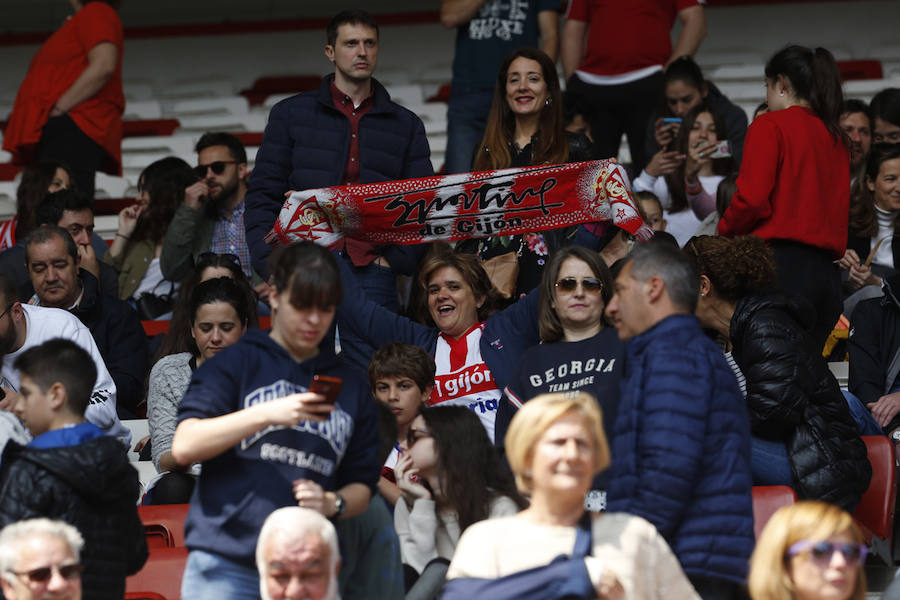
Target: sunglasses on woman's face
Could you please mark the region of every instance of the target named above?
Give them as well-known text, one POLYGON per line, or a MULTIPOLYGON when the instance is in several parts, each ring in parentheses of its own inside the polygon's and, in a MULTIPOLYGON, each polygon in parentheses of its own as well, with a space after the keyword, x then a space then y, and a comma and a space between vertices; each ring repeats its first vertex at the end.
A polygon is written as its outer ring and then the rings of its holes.
POLYGON ((43 584, 48 582, 52 578, 53 570, 57 570, 62 577, 67 580, 72 580, 78 578, 81 574, 84 567, 80 564, 70 564, 66 565, 56 565, 38 568, 23 572, 11 571, 17 576, 26 578, 31 584, 43 584))
POLYGON ((209 169, 216 175, 221 175, 224 171, 227 164, 234 164, 238 161, 232 160, 228 161, 215 161, 206 165, 199 165, 193 168, 196 175, 201 178, 205 178, 209 169))
POLYGON ((804 552, 808 552, 814 562, 821 564, 826 564, 830 563, 834 553, 839 551, 847 564, 859 566, 865 561, 868 551, 866 544, 854 543, 834 543, 826 541, 815 542, 808 540, 802 540, 792 545, 787 552, 788 556, 794 556, 804 552))
POLYGON ((602 284, 597 278, 589 277, 578 279, 574 277, 565 277, 556 282, 555 286, 563 293, 573 293, 577 288, 580 281, 583 290, 587 293, 599 293, 602 289, 602 284))

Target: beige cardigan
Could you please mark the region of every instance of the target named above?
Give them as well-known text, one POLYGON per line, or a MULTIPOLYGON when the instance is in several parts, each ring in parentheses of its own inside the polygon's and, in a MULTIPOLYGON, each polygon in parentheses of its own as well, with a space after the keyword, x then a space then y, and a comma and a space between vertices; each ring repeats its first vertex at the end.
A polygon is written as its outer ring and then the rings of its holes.
MULTIPOLYGON (((700 600, 668 545, 651 524, 644 519, 623 513, 604 513, 594 518, 592 530, 592 555, 585 558, 589 575, 596 586, 604 571, 613 570, 625 591, 625 598, 629 600, 700 600)), ((518 516, 478 522, 466 530, 459 541, 447 575, 448 579, 463 577, 496 578, 547 564, 558 555, 571 553, 575 540, 575 528, 537 524, 518 516)))

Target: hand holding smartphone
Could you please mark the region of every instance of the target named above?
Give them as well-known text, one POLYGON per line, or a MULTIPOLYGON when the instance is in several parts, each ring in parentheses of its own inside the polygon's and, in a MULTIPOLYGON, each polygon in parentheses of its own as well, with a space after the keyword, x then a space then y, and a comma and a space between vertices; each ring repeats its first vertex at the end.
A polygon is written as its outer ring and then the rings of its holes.
POLYGON ((310 392, 322 395, 326 398, 325 403, 330 404, 335 404, 342 387, 342 379, 336 377, 321 375, 314 375, 309 390, 310 392))

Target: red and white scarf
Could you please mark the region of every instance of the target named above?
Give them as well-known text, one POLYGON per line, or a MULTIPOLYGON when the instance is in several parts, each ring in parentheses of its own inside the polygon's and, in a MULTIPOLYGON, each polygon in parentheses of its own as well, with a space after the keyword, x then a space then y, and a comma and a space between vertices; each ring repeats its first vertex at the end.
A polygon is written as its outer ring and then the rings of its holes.
POLYGON ((265 240, 274 246, 308 239, 327 246, 347 237, 382 244, 416 244, 440 240, 446 241, 502 235, 512 235, 598 221, 608 221, 646 241, 653 232, 641 219, 631 194, 627 175, 620 165, 604 160, 579 163, 518 168, 370 184, 315 189, 295 192, 283 205, 278 219, 265 240))

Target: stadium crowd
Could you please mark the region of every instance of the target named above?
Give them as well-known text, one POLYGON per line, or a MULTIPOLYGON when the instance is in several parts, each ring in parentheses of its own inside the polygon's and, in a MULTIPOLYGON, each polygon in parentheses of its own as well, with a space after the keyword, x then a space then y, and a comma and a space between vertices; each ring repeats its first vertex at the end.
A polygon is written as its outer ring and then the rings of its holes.
POLYGON ((0 255, 0 585, 6 598, 123 599, 126 577, 141 570, 149 555, 136 505, 188 504, 183 598, 397 598, 864 599, 867 547, 853 514, 874 475, 862 436, 900 437, 900 89, 883 89, 869 105, 843 96, 837 64, 828 49, 787 45, 765 65, 766 102, 751 121, 703 73, 692 57, 706 33, 703 0, 569 1, 562 24, 558 1, 442 0, 441 22, 458 30, 448 117, 447 179, 435 179, 422 120, 392 100, 377 78, 379 27, 364 10, 342 10, 327 25, 325 55, 334 67, 316 90, 287 98, 272 107, 252 173, 242 141, 230 133, 208 132, 197 141, 195 166, 171 156, 145 166, 137 199, 118 214, 118 229, 109 244, 94 234, 94 173, 121 171, 123 34, 116 0, 70 0, 75 13, 35 54, 6 126, 2 144, 23 167, 13 238, 0 255), (293 193, 312 189, 411 180, 407 186, 465 186, 469 172, 498 172, 524 178, 536 167, 610 160, 625 134, 632 153, 628 170, 642 229, 608 218, 566 226, 407 244, 381 231, 275 245, 270 234, 293 193), (841 314, 849 318, 849 391, 841 391, 822 350, 841 314), (798 498, 754 535, 753 486, 790 486, 798 498), (125 453, 134 446, 160 473, 144 490, 125 453), (148 340, 140 321, 169 320, 168 334, 148 340), (147 417, 150 436, 138 441, 121 421, 147 417), (683 27, 673 46, 669 32, 677 20, 683 27))

